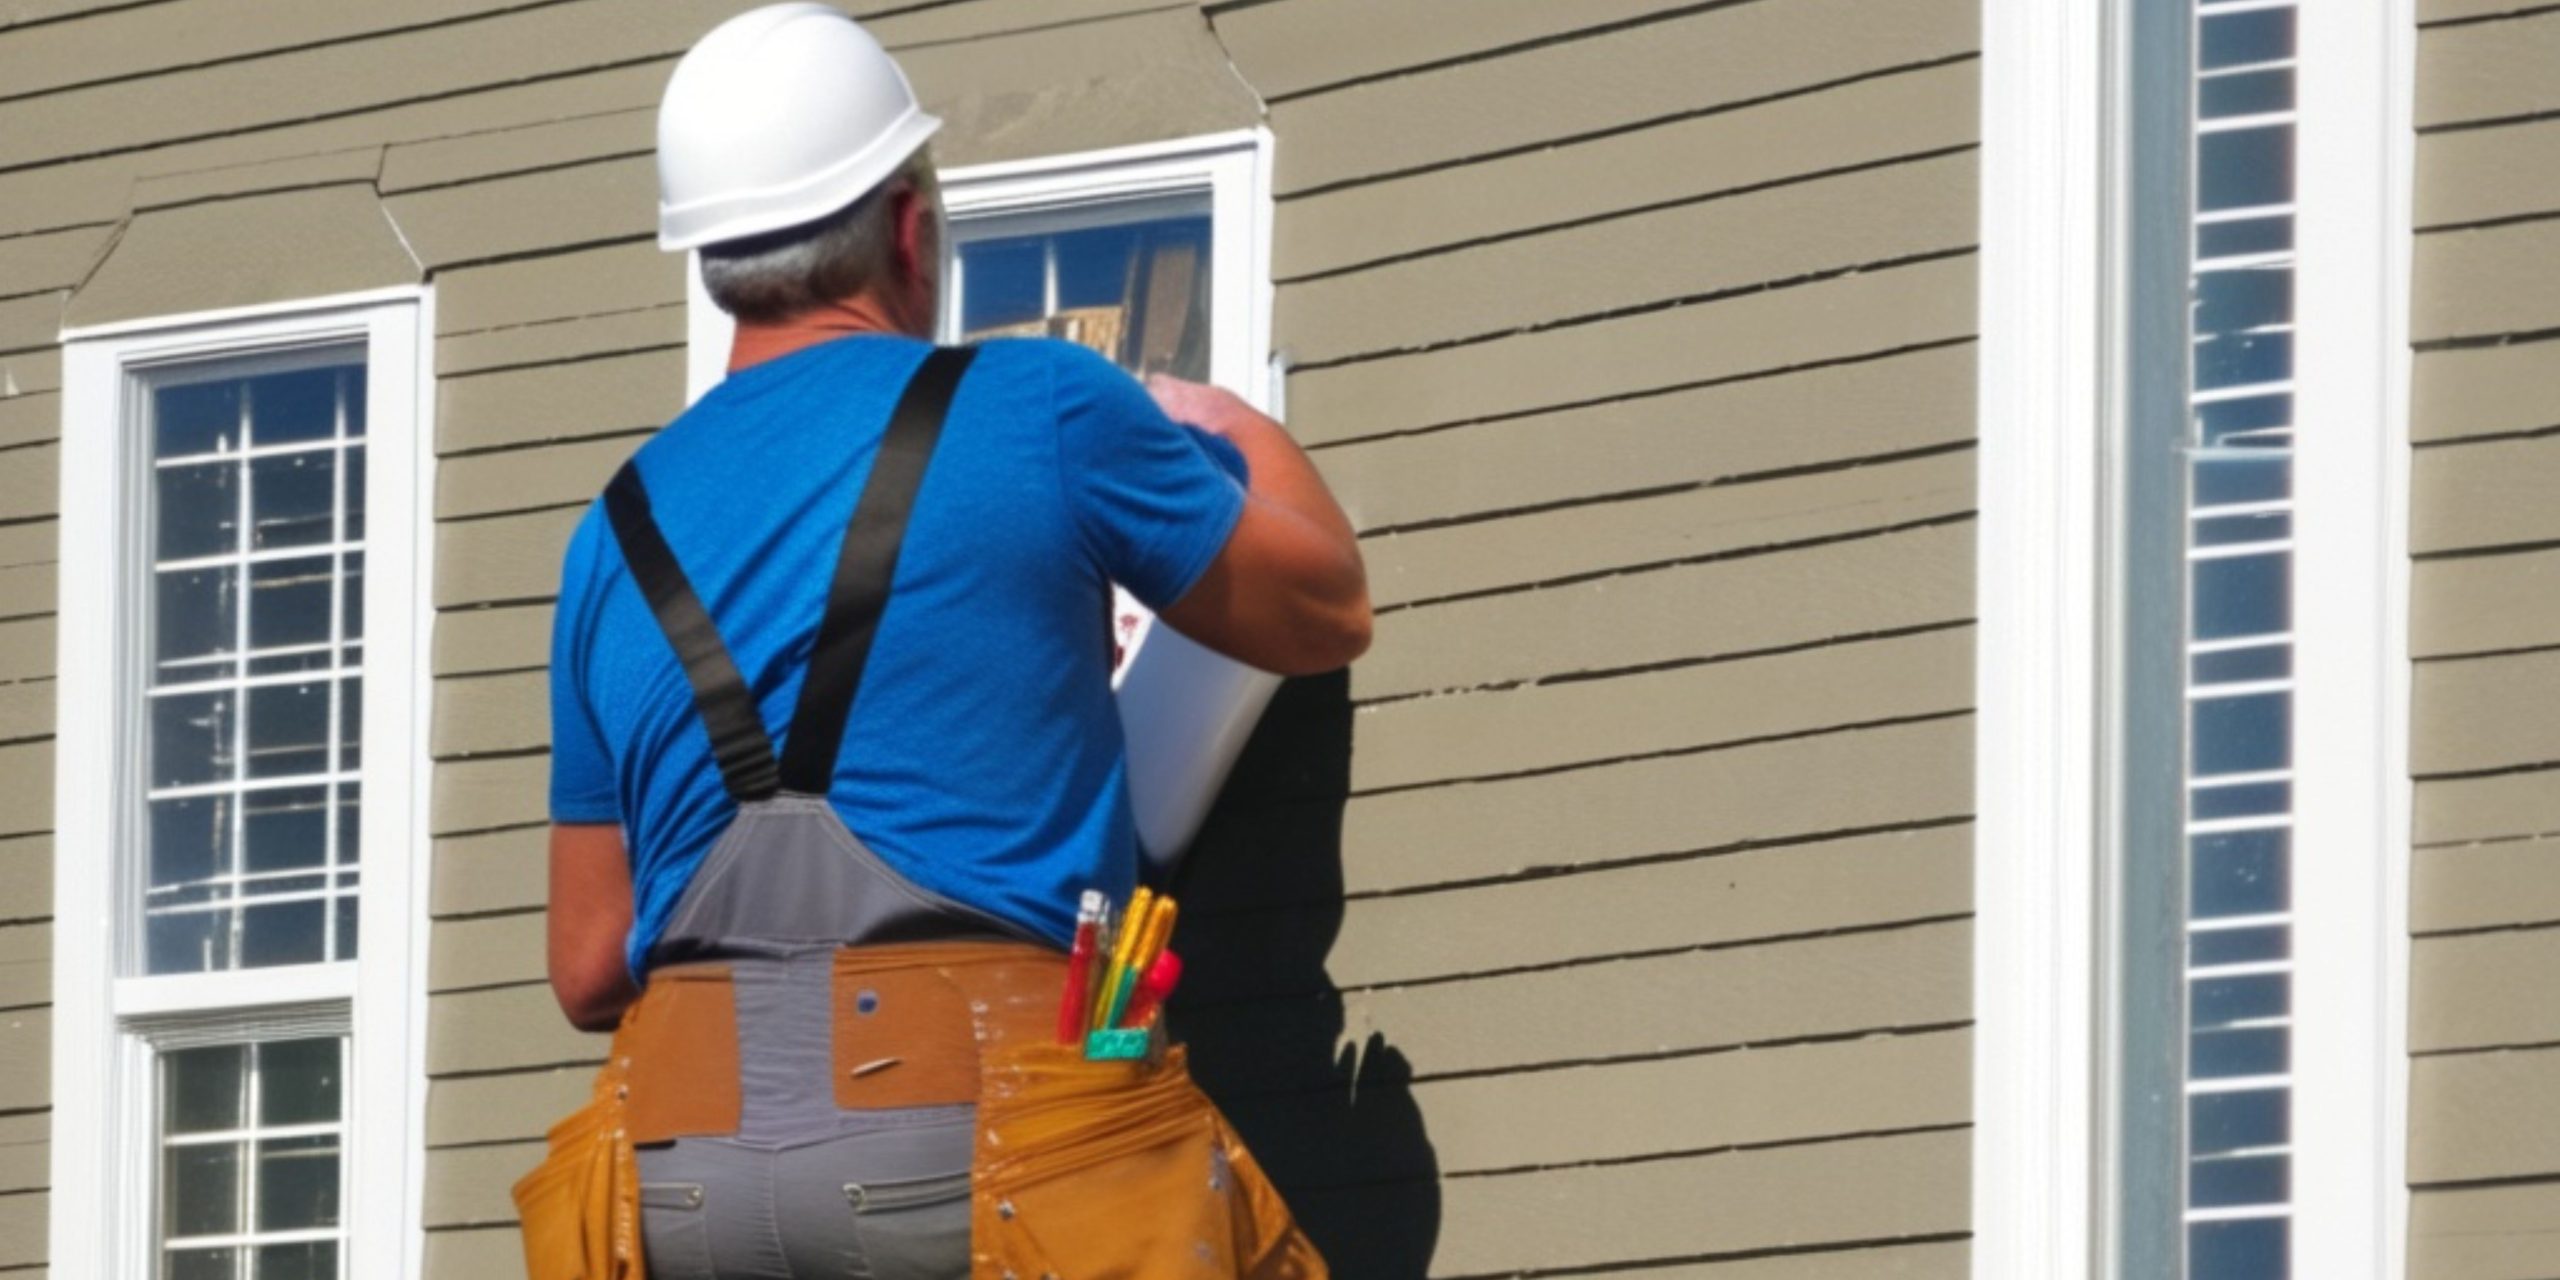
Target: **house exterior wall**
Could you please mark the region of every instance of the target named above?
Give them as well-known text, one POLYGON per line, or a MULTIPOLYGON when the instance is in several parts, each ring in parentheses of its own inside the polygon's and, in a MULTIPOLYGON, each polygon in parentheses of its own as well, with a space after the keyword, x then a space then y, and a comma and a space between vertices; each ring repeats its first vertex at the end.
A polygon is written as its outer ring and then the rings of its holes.
MULTIPOLYGON (((1202 1072, 1351 1277, 1567 1268, 1598 1276, 1961 1275, 1967 1228, 1976 11, 1973 0, 1769 0, 1691 7, 1627 0, 855 1, 949 124, 936 147, 945 165, 1015 159, 1266 125, 1274 138, 1276 322, 1290 418, 1362 528, 1380 611, 1376 649, 1348 675, 1289 685, 1203 835, 1182 889, 1196 978, 1178 1017, 1202 1072)), ((20 0, 0 42, 0 646, 0 1277, 45 1265, 53 623, 61 325, 206 304, 129 257, 190 220, 264 200, 314 241, 347 236, 335 191, 386 217, 436 296, 436 527, 425 1273, 455 1280, 520 1272, 508 1184, 537 1158, 542 1127, 579 1100, 603 1043, 564 1026, 541 979, 545 651, 558 553, 585 500, 684 394, 682 263, 653 247, 652 107, 676 54, 745 2, 256 0, 108 9, 20 0)))
POLYGON ((2413 303, 2413 770, 2417 780, 2411 922, 2411 1276, 2429 1279, 2547 1273, 2560 1245, 2560 1049, 2560 1008, 2544 978, 2560 960, 2560 754, 2560 618, 2557 485, 2560 481, 2560 150, 2560 11, 2488 0, 2420 0, 2413 303))

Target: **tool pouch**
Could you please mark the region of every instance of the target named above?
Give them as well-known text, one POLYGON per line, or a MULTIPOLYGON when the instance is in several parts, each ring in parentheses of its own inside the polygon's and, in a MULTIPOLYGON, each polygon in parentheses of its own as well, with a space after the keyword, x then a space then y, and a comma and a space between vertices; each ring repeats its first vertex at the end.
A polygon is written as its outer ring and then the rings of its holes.
POLYGON ((511 1188, 519 1212, 529 1280, 646 1280, 639 1225, 639 1185, 634 1148, 626 1125, 623 1038, 618 1031, 611 1059, 599 1072, 592 1101, 550 1128, 547 1134, 548 1153, 544 1161, 511 1188))
POLYGON ((1175 1046, 1158 1060, 1090 1061, 1072 1046, 1018 1041, 990 1053, 978 1115, 978 1159, 973 1173, 972 1276, 979 1280, 1045 1275, 1090 1280, 1327 1280, 1328 1269, 1256 1162, 1189 1075, 1183 1049, 1175 1046))

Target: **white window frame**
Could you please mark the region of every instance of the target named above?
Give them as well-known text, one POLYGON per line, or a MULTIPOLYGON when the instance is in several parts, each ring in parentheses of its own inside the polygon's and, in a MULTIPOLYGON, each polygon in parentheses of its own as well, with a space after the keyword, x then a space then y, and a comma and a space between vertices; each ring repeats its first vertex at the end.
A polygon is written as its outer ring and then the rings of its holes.
POLYGON ((430 682, 433 329, 431 291, 410 287, 65 330, 63 350, 51 1155, 49 1264, 59 1276, 155 1275, 153 1066, 160 1047, 273 1031, 346 1029, 354 1037, 345 1094, 345 1272, 351 1276, 412 1276, 421 1268, 426 932, 430 682), (367 357, 366 618, 358 959, 219 973, 127 977, 119 972, 119 939, 139 923, 120 918, 119 829, 132 805, 101 802, 101 795, 139 795, 134 759, 142 739, 135 624, 145 606, 139 467, 148 447, 133 430, 135 398, 150 367, 360 340, 367 357))
MULTIPOLYGON (((1212 224, 1212 380, 1276 415, 1279 378, 1270 353, 1271 277, 1270 134, 1257 128, 1175 140, 1032 159, 944 169, 939 172, 946 215, 954 224, 995 216, 1047 214, 1121 202, 1207 196, 1212 224)), ((725 375, 734 324, 703 292, 697 263, 688 262, 688 401, 698 398, 725 375)), ((946 260, 945 280, 954 279, 946 260)))
MULTIPOLYGON (((2121 0, 1985 0, 1983 45, 1978 711, 1972 1275, 1983 1280, 2115 1275, 2111 1207, 2124 1201, 2109 1152, 2108 819, 2107 454, 2120 373, 2113 316, 2124 267, 2109 247, 2127 220, 2110 130, 2119 118, 2112 39, 2127 10, 2121 0)), ((2410 839, 2408 583, 2408 294, 2414 21, 2412 0, 2368 5, 2301 4, 2298 19, 2300 164, 2295 313, 2322 319, 2297 335, 2297 421, 2313 424, 2296 442, 2296 848, 2319 850, 2317 873, 2294 875, 2293 1275, 2394 1280, 2406 1270, 2407 910, 2410 839)))

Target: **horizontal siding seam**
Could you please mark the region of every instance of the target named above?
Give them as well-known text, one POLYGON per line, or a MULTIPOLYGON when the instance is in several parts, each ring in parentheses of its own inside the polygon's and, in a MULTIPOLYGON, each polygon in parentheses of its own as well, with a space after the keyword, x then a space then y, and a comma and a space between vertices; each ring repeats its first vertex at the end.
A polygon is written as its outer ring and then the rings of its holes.
POLYGON ((2448 18, 2418 21, 2417 25, 2421 31, 2428 31, 2508 21, 2560 12, 2560 3, 2542 3, 2527 5, 2495 13, 2466 15, 2448 18))
MULTIPOLYGON (((980 43, 994 39, 1046 33, 1180 11, 1190 11, 1196 9, 1196 0, 1174 0, 1151 7, 1124 9, 1048 23, 1004 27, 966 35, 884 44, 894 54, 980 43)), ((909 10, 861 15, 863 23, 873 24, 897 14, 947 6, 928 4, 909 10)), ((954 3, 967 3, 973 0, 953 0, 954 3)))
POLYGON ((1487 344, 1510 338, 1530 336, 1791 290, 1853 277, 1866 276, 1972 256, 1978 252, 1978 245, 1964 244, 1879 260, 1852 263, 1797 275, 1529 323, 1508 328, 1294 364, 1290 369, 1291 374, 1312 373, 1487 344))
POLYGON ((2560 220, 2560 209, 2553 209, 2503 215, 2475 220, 2427 224, 2414 228, 2415 237, 2422 243, 2427 237, 2464 232, 2492 230, 2556 220, 2560 220))
MULTIPOLYGON (((202 60, 54 85, 38 90, 14 94, 0 93, 0 106, 74 91, 190 74, 211 68, 253 62, 269 58, 379 40, 575 2, 571 0, 531 0, 527 3, 478 11, 454 17, 385 28, 309 42, 264 48, 202 60)), ((0 35, 50 23, 41 22, 0 27, 0 35)), ((117 10, 113 9, 91 9, 72 16, 88 18, 117 10)))
POLYGON ((1765 471, 1737 471, 1729 476, 1667 484, 1539 502, 1461 515, 1443 515, 1396 525, 1375 525, 1359 530, 1359 538, 1394 538, 1407 532, 1431 532, 1532 515, 1549 515, 1583 507, 1613 507, 1617 504, 1717 489, 1739 489, 1743 486, 1854 471, 1871 466, 1886 466, 1974 451, 1974 440, 1950 440, 1942 445, 1925 445, 1881 453, 1860 453, 1852 458, 1831 458, 1798 466, 1773 466, 1765 471))
POLYGON ((1477 968, 1462 972, 1331 987, 1328 991, 1313 991, 1290 995, 1261 995, 1248 999, 1195 1006, 1203 1009, 1294 1002, 1316 994, 1369 995, 1451 985, 1490 978, 1565 971, 1615 963, 1786 946, 1800 943, 1905 931, 1972 920, 1973 912, 1944 912, 1895 920, 1632 950, 1519 965, 1477 968))
POLYGON ((2515 556, 2560 549, 2560 539, 2540 539, 2513 543, 2498 543, 2411 553, 2410 559, 2414 563, 2427 563, 2515 556))
POLYGON ((1971 705, 1933 711, 1666 748, 1650 751, 1486 773, 1456 776, 1351 790, 1347 797, 1357 799, 1554 776, 1631 764, 1700 756, 1769 745, 1859 733, 1879 729, 1915 726, 1971 716, 1971 705))
POLYGON ((1978 61, 1979 53, 1969 52, 1881 68, 1751 97, 1553 138, 1492 149, 1487 151, 1328 182, 1274 195, 1275 203, 1280 204, 1387 181, 1498 161, 1521 155, 1549 151, 1645 130, 1793 99, 1818 95, 1833 89, 1897 75, 1978 61))
MULTIPOLYGON (((1569 1161, 1443 1172, 1443 1180, 1498 1178, 1592 1168, 1604 1168, 1839 1144, 1873 1139, 1970 1131, 1970 1121, 1913 1125, 1726 1144, 1715 1146, 1569 1161)), ((1353 1183, 1328 1185, 1328 1190, 1365 1185, 1353 1183)))
POLYGON ((1816 640, 1713 654, 1689 656, 1611 668, 1596 668, 1394 694, 1355 700, 1354 710, 1365 710, 1420 699, 1495 693, 1588 681, 1613 680, 1695 667, 1787 655, 1840 646, 1916 636, 1971 627, 1975 620, 1964 618, 1827 637, 1816 640))
POLYGON ((2467 445, 2523 441, 2546 438, 2560 434, 2560 422, 2538 426, 2426 440, 2411 441, 2413 453, 2459 448, 2467 445))
POLYGON ((1755 837, 1721 844, 1650 853, 1582 859, 1566 866, 1540 866, 1503 874, 1474 876, 1418 884, 1346 892, 1338 901, 1345 904, 1533 882, 1563 876, 1597 873, 1883 835, 1912 833, 1972 824, 1972 813, 1908 818, 1887 823, 1755 837))
POLYGON ((1882 361, 1909 355, 1975 344, 1976 336, 1969 335, 1912 343, 1656 387, 1648 387, 1515 410, 1320 441, 1305 447, 1310 454, 1358 445, 1411 438, 1470 427, 1684 393, 1737 384, 1882 361))
MULTIPOLYGON (((1972 1029, 1973 1021, 1964 1020, 1882 1026, 1743 1041, 1708 1046, 1612 1055, 1601 1055, 1490 1067, 1467 1068, 1411 1076, 1409 1084, 1529 1075, 1582 1068, 1657 1062, 1721 1054, 1755 1052, 1806 1046, 1847 1043, 1877 1038, 1920 1035, 1972 1029)), ((1338 1084, 1312 1088, 1275 1091, 1249 1095, 1257 1099, 1307 1095, 1316 1096, 1336 1091, 1338 1084)))
POLYGON ((1967 511, 1922 518, 1880 527, 1704 553, 1700 555, 1634 563, 1602 569, 1588 570, 1546 579, 1426 597, 1376 607, 1374 613, 1380 617, 1449 604, 1572 586, 1589 582, 1709 564, 1736 561, 1882 538, 1904 533, 1974 523, 1978 513, 1967 511))
MULTIPOLYGON (((1362 86, 1426 74, 1470 64, 1494 61, 1523 53, 1565 45, 1753 3, 1775 2, 1771 0, 1695 0, 1688 4, 1626 18, 1379 71, 1272 95, 1266 102, 1276 105, 1362 86)), ((1209 18, 1215 26, 1215 13, 1209 18)))
MULTIPOLYGON (((674 53, 629 58, 535 74, 495 83, 470 85, 450 90, 409 96, 238 128, 166 138, 0 166, 0 175, 26 172, 125 155, 140 154, 197 143, 259 134, 298 126, 356 117, 403 107, 429 104, 492 92, 674 61, 674 53)), ((569 3, 573 0, 543 0, 547 3, 569 3)))
POLYGON ((1749 1250, 1712 1252, 1614 1261, 1591 1265, 1434 1276, 1434 1280, 1543 1280, 1547 1277, 1588 1275, 1601 1268, 1611 1273, 1627 1273, 1680 1266, 1725 1264, 1792 1258, 1822 1258, 1851 1253, 1878 1252, 1890 1249, 1969 1242, 1973 1237, 1970 1231, 1945 1232, 1788 1245, 1749 1250))
POLYGON ((2560 120, 2560 107, 2528 112, 2419 126, 2413 131, 2420 138, 2449 134, 2560 120))
POLYGON ((2560 919, 2431 929, 2412 928, 2411 937, 2418 939, 2447 939, 2470 938, 2488 935, 2544 933, 2560 930, 2560 919))
POLYGON ((2553 772, 2560 769, 2560 760, 2537 760, 2467 770, 2415 773, 2412 779, 2419 783, 2480 780, 2481 779, 2553 772))
POLYGON ((1980 151, 1979 143, 1961 143, 1777 178, 1761 182, 1631 206, 1545 224, 1510 230, 1275 279, 1275 287, 1309 283, 1551 233, 1582 229, 1611 221, 1711 203, 1980 151))

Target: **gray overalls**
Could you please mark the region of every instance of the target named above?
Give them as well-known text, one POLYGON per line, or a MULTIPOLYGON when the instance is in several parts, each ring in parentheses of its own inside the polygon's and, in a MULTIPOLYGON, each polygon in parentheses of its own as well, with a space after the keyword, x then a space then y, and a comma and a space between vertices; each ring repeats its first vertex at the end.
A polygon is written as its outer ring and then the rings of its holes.
POLYGON ((892 579, 909 513, 956 387, 973 354, 963 347, 930 353, 898 402, 845 535, 802 691, 778 761, 753 697, 655 523, 635 465, 626 465, 606 491, 607 513, 629 568, 685 670, 737 813, 695 874, 650 955, 652 969, 717 960, 733 974, 740 1067, 740 1123, 734 1136, 681 1138, 640 1148, 644 1242, 652 1280, 958 1279, 969 1269, 969 1181, 975 1107, 966 1105, 844 1110, 832 1089, 834 1023, 829 964, 840 946, 962 939, 1029 939, 1028 932, 900 877, 845 826, 826 798, 846 723, 892 579))

